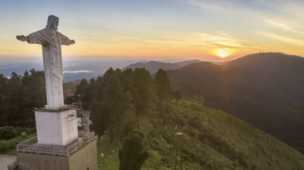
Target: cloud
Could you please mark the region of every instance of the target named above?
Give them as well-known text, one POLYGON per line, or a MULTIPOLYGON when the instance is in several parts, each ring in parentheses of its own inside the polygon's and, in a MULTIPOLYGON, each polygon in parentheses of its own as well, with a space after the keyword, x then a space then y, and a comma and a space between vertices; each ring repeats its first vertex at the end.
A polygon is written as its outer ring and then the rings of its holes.
POLYGON ((256 47, 255 47, 254 43, 249 41, 240 39, 226 33, 215 33, 195 32, 188 32, 188 33, 172 35, 165 36, 160 38, 146 39, 144 43, 152 45, 152 44, 157 45, 176 47, 193 47, 199 49, 203 49, 208 50, 221 48, 238 49, 254 50, 258 48, 256 47))
POLYGON ((257 34, 271 38, 285 42, 293 44, 299 46, 304 46, 304 41, 291 38, 282 36, 280 35, 274 34, 276 33, 266 32, 258 32, 257 34))
POLYGON ((300 1, 290 0, 292 1, 287 1, 283 3, 279 6, 278 5, 278 9, 280 9, 280 10, 288 13, 295 16, 302 18, 304 18, 304 12, 303 14, 304 8, 304 0, 300 1))
POLYGON ((304 32, 299 31, 292 28, 282 23, 276 22, 272 20, 268 19, 265 19, 265 23, 266 22, 274 26, 278 27, 287 31, 295 33, 302 34, 304 35, 304 32))
POLYGON ((225 11, 223 10, 228 9, 224 7, 230 5, 230 3, 228 1, 224 2, 220 2, 219 4, 217 0, 217 3, 210 3, 210 1, 200 0, 187 0, 189 4, 205 9, 215 11, 225 11))

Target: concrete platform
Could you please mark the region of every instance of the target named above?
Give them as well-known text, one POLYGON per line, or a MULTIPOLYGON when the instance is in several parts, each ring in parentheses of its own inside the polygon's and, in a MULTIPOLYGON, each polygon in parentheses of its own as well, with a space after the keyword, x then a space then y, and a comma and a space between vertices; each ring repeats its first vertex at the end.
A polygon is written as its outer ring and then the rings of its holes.
POLYGON ((7 165, 13 162, 14 162, 14 160, 18 157, 14 156, 0 155, 0 170, 7 170, 7 165))

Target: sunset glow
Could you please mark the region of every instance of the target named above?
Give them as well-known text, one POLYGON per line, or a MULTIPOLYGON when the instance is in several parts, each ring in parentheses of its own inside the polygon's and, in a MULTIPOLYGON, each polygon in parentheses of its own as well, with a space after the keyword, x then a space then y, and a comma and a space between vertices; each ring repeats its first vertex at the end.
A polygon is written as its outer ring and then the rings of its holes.
POLYGON ((253 1, 233 0, 222 1, 200 0, 162 0, 158 1, 152 0, 139 1, 133 0, 126 1, 120 0, 88 1, 78 1, 74 3, 56 0, 42 3, 37 0, 27 1, 3 1, 0 7, 1 30, 0 35, 0 56, 42 56, 40 45, 28 46, 30 45, 16 41, 16 35, 27 35, 45 27, 48 14, 53 14, 59 16, 59 32, 75 40, 76 44, 70 47, 63 47, 63 56, 78 56, 83 57, 87 56, 100 57, 135 57, 144 58, 153 57, 160 58, 165 57, 169 58, 184 57, 206 59, 214 59, 244 56, 251 53, 266 52, 280 52, 304 56, 304 26, 301 21, 303 21, 304 1, 293 0, 276 3, 269 1, 253 1), (81 10, 81 15, 76 12, 81 10))
POLYGON ((224 49, 216 49, 212 51, 212 54, 218 57, 222 58, 226 58, 232 55, 233 52, 231 52, 233 51, 226 48, 224 49))

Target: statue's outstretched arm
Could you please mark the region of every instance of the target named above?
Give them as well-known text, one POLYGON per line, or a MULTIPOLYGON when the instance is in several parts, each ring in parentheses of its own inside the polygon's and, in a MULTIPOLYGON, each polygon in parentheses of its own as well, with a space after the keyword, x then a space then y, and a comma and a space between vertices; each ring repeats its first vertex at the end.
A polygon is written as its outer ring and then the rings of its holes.
POLYGON ((70 40, 69 38, 62 34, 58 32, 59 36, 61 40, 61 45, 70 45, 75 44, 75 41, 74 40, 70 40))
POLYGON ((24 41, 28 41, 28 37, 26 36, 22 35, 20 36, 16 36, 17 40, 24 41))
POLYGON ((52 45, 51 39, 50 41, 49 37, 45 36, 42 30, 32 33, 27 36, 22 35, 20 36, 16 36, 17 40, 23 41, 27 41, 30 44, 34 44, 47 45, 51 45, 55 47, 53 43, 52 45))

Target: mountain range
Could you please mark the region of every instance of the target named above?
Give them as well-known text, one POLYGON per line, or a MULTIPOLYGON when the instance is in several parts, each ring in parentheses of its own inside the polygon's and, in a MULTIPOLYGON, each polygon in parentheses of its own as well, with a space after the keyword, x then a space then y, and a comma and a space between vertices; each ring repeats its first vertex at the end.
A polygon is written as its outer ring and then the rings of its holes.
POLYGON ((304 81, 304 58, 280 53, 259 53, 246 56, 224 64, 216 65, 209 62, 203 62, 190 64, 176 70, 172 70, 166 71, 170 78, 171 84, 174 90, 180 90, 184 98, 190 99, 197 95, 202 96, 206 106, 225 111, 266 132, 270 134, 303 153, 304 153, 304 81))
POLYGON ((170 70, 174 70, 185 66, 189 64, 203 62, 199 60, 190 60, 188 61, 184 61, 172 63, 167 63, 155 61, 145 62, 140 62, 132 64, 122 69, 123 70, 129 69, 129 68, 133 69, 138 68, 144 68, 150 72, 150 74, 152 74, 156 73, 159 69, 170 70))

